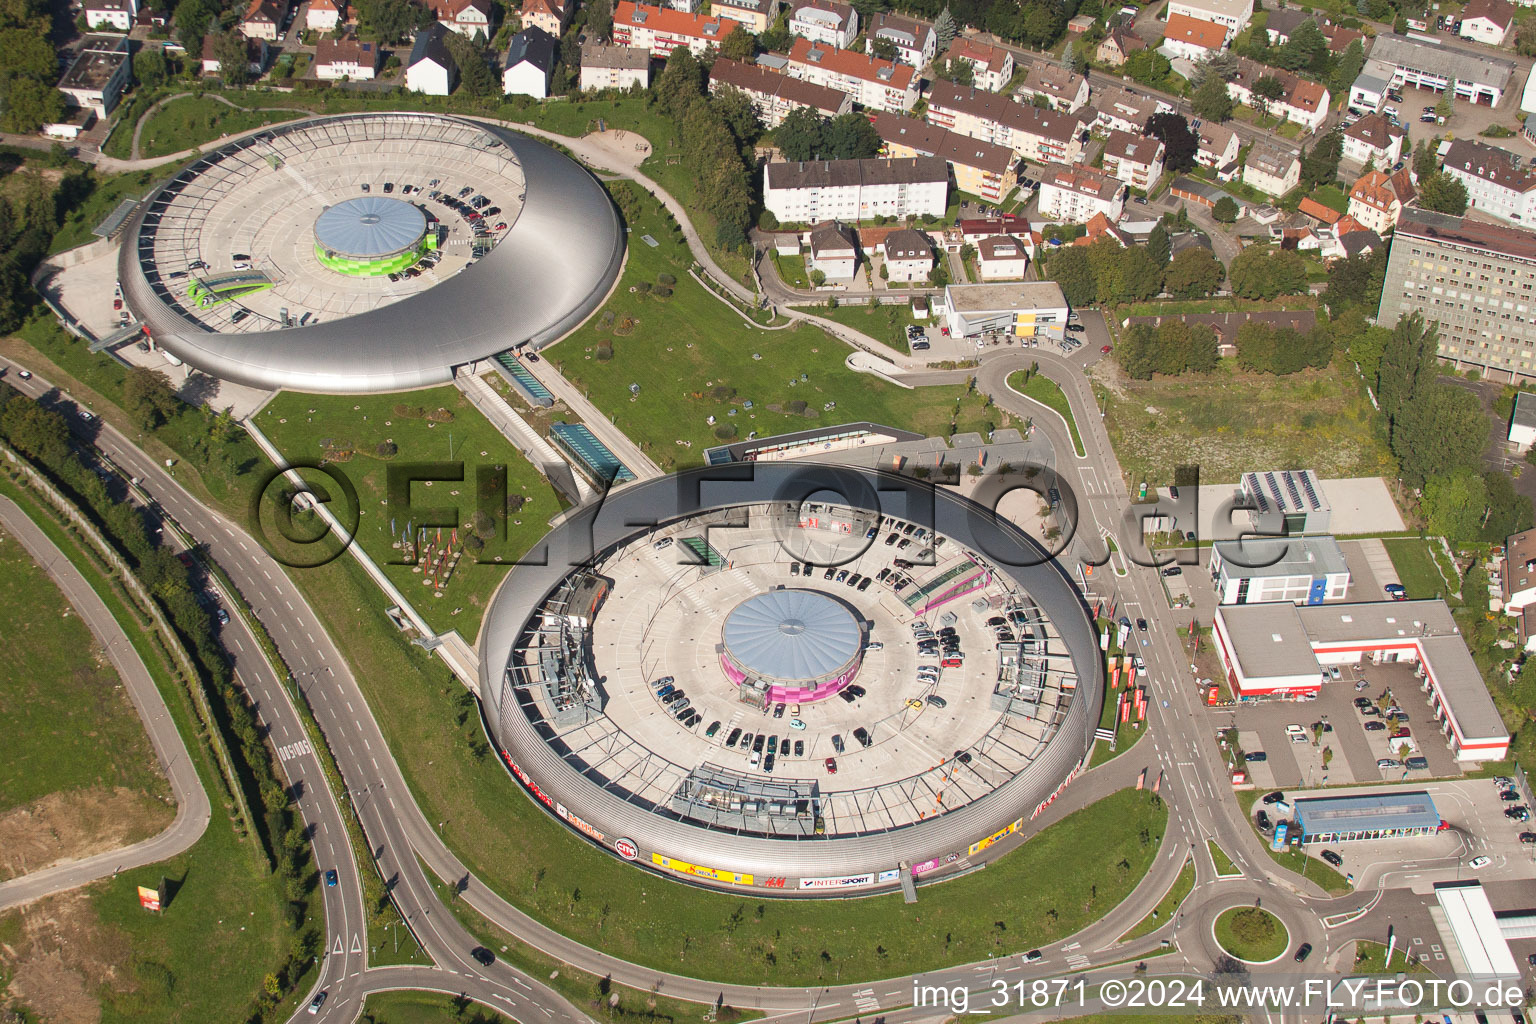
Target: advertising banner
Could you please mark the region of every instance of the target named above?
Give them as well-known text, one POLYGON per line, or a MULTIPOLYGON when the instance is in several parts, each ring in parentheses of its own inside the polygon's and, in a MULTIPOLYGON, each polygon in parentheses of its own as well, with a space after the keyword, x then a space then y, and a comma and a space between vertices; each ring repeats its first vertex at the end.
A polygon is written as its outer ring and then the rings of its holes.
POLYGON ((653 853, 651 857, 653 864, 666 869, 695 876, 742 885, 752 885, 755 878, 751 875, 691 864, 653 853))
POLYGON ((614 841, 614 849, 623 859, 631 861, 637 860, 639 855, 637 844, 631 839, 622 837, 614 841))
POLYGON ((889 869, 884 871, 879 872, 876 879, 877 883, 888 883, 897 881, 900 877, 900 873, 899 869, 889 869))
POLYGON ((987 849, 1003 838, 1014 833, 1021 828, 1024 819, 1020 818, 989 836, 970 845, 968 849, 968 855, 973 856, 987 849))
POLYGON ((813 878, 801 878, 799 884, 801 890, 821 890, 865 886, 874 884, 876 876, 872 873, 867 874, 813 878))
POLYGON ((160 890, 138 885, 137 889, 139 901, 143 909, 155 912, 159 912, 163 908, 160 890))

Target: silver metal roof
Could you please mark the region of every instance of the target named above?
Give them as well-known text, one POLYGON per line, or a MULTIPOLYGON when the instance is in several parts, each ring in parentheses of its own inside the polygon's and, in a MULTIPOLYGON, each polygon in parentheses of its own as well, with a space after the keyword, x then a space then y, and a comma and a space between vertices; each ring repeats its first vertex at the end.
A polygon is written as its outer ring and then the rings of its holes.
POLYGON ((420 240, 426 229, 426 218, 422 211, 407 201, 381 196, 368 195, 345 200, 326 209, 315 222, 314 231, 317 243, 327 250, 346 256, 367 259, 391 256, 403 251, 420 240))
MULTIPOLYGON (((545 144, 510 130, 459 118, 443 118, 474 126, 499 142, 520 165, 526 185, 525 205, 515 223, 489 255, 430 290, 369 312, 308 327, 223 335, 198 328, 161 300, 146 277, 135 238, 156 193, 150 194, 119 254, 119 274, 129 306, 139 313, 159 347, 214 376, 255 387, 331 393, 367 393, 407 389, 450 382, 456 366, 487 358, 525 341, 536 348, 552 342, 580 324, 602 301, 620 272, 625 249, 621 220, 600 183, 581 166, 545 144)), ((390 118, 419 121, 425 114, 372 113, 315 119, 269 130, 276 134, 349 119, 390 118)), ((199 159, 216 160, 223 148, 199 159)))
POLYGON ((817 680, 837 673, 856 657, 862 645, 862 632, 849 608, 826 594, 806 590, 786 589, 761 593, 737 605, 727 616, 722 632, 726 649, 741 667, 770 680, 817 680))

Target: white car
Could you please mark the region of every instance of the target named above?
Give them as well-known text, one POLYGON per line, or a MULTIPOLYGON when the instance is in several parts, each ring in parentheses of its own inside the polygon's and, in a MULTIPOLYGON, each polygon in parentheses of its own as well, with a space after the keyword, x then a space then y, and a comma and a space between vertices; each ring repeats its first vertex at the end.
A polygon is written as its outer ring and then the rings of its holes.
POLYGON ((879 641, 871 641, 865 644, 865 650, 874 651, 883 650, 883 643, 879 641))
POLYGON ((1379 769, 1399 769, 1404 766, 1400 760, 1392 758, 1382 758, 1377 761, 1377 765, 1379 769))
POLYGON ((1469 869, 1480 869, 1488 866, 1491 862, 1491 858, 1487 856, 1478 856, 1470 861, 1468 865, 1469 869))

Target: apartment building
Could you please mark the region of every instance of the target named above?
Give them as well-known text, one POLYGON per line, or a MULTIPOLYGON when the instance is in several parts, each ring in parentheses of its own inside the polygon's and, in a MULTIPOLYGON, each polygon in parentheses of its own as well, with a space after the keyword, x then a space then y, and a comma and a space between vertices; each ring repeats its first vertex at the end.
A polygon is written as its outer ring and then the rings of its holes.
POLYGON ((1407 136, 1407 131, 1394 125, 1381 113, 1370 113, 1345 129, 1342 135, 1342 155, 1345 160, 1381 168, 1391 167, 1401 158, 1404 141, 1407 136))
POLYGON ((1251 0, 1171 0, 1167 9, 1169 18, 1179 15, 1222 25, 1226 32, 1226 41, 1230 41, 1250 23, 1254 6, 1251 0))
POLYGON ((920 69, 928 65, 936 56, 937 36, 932 26, 901 15, 885 11, 876 14, 870 22, 865 32, 866 52, 873 54, 876 41, 881 40, 891 43, 894 47, 898 62, 920 69))
POLYGON ((1156 138, 1114 131, 1105 140, 1103 152, 1103 170, 1111 176, 1135 188, 1145 191, 1162 176, 1164 166, 1165 146, 1156 138))
POLYGON ((1380 325, 1392 328, 1402 316, 1417 313, 1438 325, 1440 358, 1460 369, 1478 369, 1484 376, 1519 383, 1536 380, 1536 233, 1508 226, 1482 223, 1414 208, 1403 211, 1392 240, 1378 318, 1380 325))
POLYGON ((1299 124, 1309 131, 1317 130, 1327 117, 1331 97, 1327 88, 1318 83, 1302 78, 1292 73, 1239 57, 1237 73, 1228 82, 1228 92, 1234 101, 1256 109, 1265 108, 1268 113, 1299 124), (1279 81, 1285 91, 1279 99, 1268 101, 1253 94, 1252 89, 1255 82, 1266 77, 1273 78, 1279 81))
MULTIPOLYGON (((489 39, 494 33, 497 17, 497 8, 488 0, 429 0, 429 5, 439 24, 461 35, 472 38, 478 33, 489 39)), ((558 27, 553 34, 559 36, 558 27)))
POLYGON ((345 18, 345 0, 310 0, 306 10, 306 28, 322 33, 334 31, 345 18))
POLYGON ((1075 164, 1081 154, 1085 130, 1080 117, 1020 104, 1000 95, 940 80, 933 83, 928 96, 927 121, 967 136, 1010 148, 1019 156, 1037 163, 1075 164))
POLYGON ((992 92, 1001 92, 1012 79, 1015 72, 1015 63, 1011 52, 1001 47, 980 43, 962 36, 956 36, 944 58, 950 61, 965 61, 972 66, 973 86, 992 92))
POLYGON ((259 39, 275 43, 287 11, 287 4, 278 0, 251 0, 239 24, 240 32, 248 39, 259 39))
POLYGON ((1207 21, 1181 14, 1169 13, 1160 50, 1171 57, 1183 57, 1198 64, 1224 48, 1229 38, 1225 26, 1215 22, 1207 21))
POLYGON ((911 229, 899 229, 889 233, 881 244, 888 280, 908 283, 926 280, 934 268, 934 259, 931 242, 924 233, 911 229))
POLYGON ((375 78, 381 63, 381 50, 376 42, 362 41, 350 36, 340 40, 322 39, 317 43, 314 65, 316 78, 326 80, 370 81, 375 78))
POLYGON ((105 30, 126 33, 130 31, 138 14, 138 0, 90 0, 84 7, 83 11, 88 29, 92 31, 105 30))
POLYGON ((1236 162, 1240 149, 1240 144, 1234 130, 1205 120, 1198 129, 1199 141, 1195 158, 1197 163, 1217 170, 1222 180, 1229 180, 1237 174, 1236 162))
POLYGON ((1122 131, 1132 134, 1141 134, 1152 116, 1158 113, 1172 111, 1172 106, 1154 97, 1146 96, 1118 85, 1104 85, 1095 89, 1088 110, 1083 116, 1092 118, 1091 127, 1096 132, 1122 131))
POLYGON ((1011 149, 956 133, 929 123, 890 113, 879 113, 871 121, 884 142, 882 155, 888 157, 932 156, 946 160, 958 189, 990 202, 1001 203, 1017 186, 1017 158, 1011 149))
POLYGON ((949 177, 945 161, 933 157, 768 163, 764 169, 764 205, 782 223, 810 223, 828 220, 856 222, 879 217, 942 216, 946 209, 949 177))
POLYGON ((612 31, 613 41, 617 46, 642 48, 649 51, 651 56, 663 60, 676 48, 685 47, 698 57, 711 47, 718 49, 720 43, 738 24, 712 15, 701 15, 660 7, 635 3, 630 0, 621 0, 614 9, 612 31))
POLYGON ((848 49, 858 35, 859 17, 855 9, 849 5, 832 0, 796 0, 792 7, 787 26, 790 33, 794 36, 840 49, 848 49))
POLYGON ((745 64, 719 56, 710 71, 709 88, 712 94, 724 87, 739 89, 748 96, 763 123, 770 128, 777 127, 790 112, 801 107, 808 107, 829 118, 852 110, 852 98, 848 93, 818 85, 758 66, 745 64))
POLYGON ((777 0, 711 0, 711 13, 718 17, 735 21, 743 25, 747 31, 756 34, 766 31, 772 23, 779 6, 777 0))
POLYGON ((1469 206, 1504 221, 1536 226, 1536 171, 1519 163, 1515 155, 1503 149, 1467 139, 1455 139, 1443 155, 1444 170, 1461 181, 1467 189, 1469 206))
POLYGON ((1515 5, 1507 0, 1468 0, 1460 15, 1461 26, 1458 33, 1462 38, 1492 46, 1503 46, 1507 40, 1514 22, 1515 5))
POLYGON ((1086 77, 1053 65, 1041 63, 1031 67, 1019 92, 1021 98, 1041 97, 1054 110, 1069 113, 1076 113, 1087 105, 1090 91, 1086 77))
POLYGON ((1010 235, 992 235, 980 239, 975 243, 977 267, 982 281, 1022 280, 1026 275, 1030 259, 1026 246, 1020 239, 1010 235))
POLYGON ((575 6, 574 0, 524 0, 521 12, 521 27, 525 29, 533 27, 539 28, 558 40, 562 35, 575 6))
POLYGON ((1123 212, 1127 189, 1124 183, 1109 175, 1085 165, 1050 165, 1043 171, 1038 197, 1040 215, 1049 220, 1062 223, 1084 223, 1101 214, 1112 222, 1118 220, 1123 212))
POLYGON ((918 81, 914 68, 801 38, 795 40, 786 65, 787 73, 796 78, 850 94, 854 102, 871 109, 898 112, 908 111, 917 103, 918 81))
POLYGON ((1357 180, 1350 193, 1347 213, 1366 229, 1383 235, 1395 226, 1406 205, 1416 194, 1409 171, 1405 169, 1392 174, 1373 169, 1357 180))
POLYGON ((1299 185, 1300 171, 1300 157, 1298 151, 1271 143, 1261 142, 1253 144, 1242 170, 1242 180, 1262 192, 1276 198, 1283 196, 1299 185))
POLYGON ((648 89, 650 74, 650 51, 644 48, 590 43, 582 44, 579 88, 583 91, 611 89, 628 90, 636 87, 648 89))
MULTIPOLYGON (((131 76, 131 49, 126 36, 87 36, 76 57, 58 83, 58 88, 71 106, 92 111, 99 117, 105 117, 116 107, 131 76)), ((210 33, 204 40, 205 52, 210 49, 215 36, 210 33)))
POLYGON ((536 25, 522 30, 511 37, 503 64, 503 91, 505 95, 524 95, 539 99, 547 99, 559 45, 559 40, 536 25))

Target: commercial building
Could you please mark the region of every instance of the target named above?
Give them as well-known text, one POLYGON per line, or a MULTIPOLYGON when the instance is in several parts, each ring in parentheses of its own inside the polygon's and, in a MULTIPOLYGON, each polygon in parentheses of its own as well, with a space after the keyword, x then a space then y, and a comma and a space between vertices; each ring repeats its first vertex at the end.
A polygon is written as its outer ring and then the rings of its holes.
POLYGON ((963 36, 956 36, 944 58, 949 61, 964 61, 972 66, 972 85, 987 91, 1000 92, 1007 85, 1014 75, 1015 66, 1012 53, 1002 47, 980 43, 963 36))
POLYGON ((820 43, 838 49, 848 49, 858 35, 859 23, 858 13, 852 6, 832 0, 796 0, 791 9, 787 25, 789 33, 797 37, 815 43, 820 43))
POLYGON ((547 98, 559 43, 556 38, 540 27, 526 27, 511 38, 504 63, 503 80, 504 95, 524 95, 539 99, 547 98))
POLYGON ((944 160, 928 157, 917 158, 789 162, 768 163, 764 169, 764 205, 781 222, 809 223, 826 220, 861 221, 877 217, 942 216, 947 205, 948 173, 944 160))
POLYGON ((1373 58, 1368 60, 1361 73, 1352 84, 1348 104, 1351 111, 1362 112, 1378 112, 1382 110, 1388 91, 1394 88, 1393 79, 1396 73, 1396 66, 1373 58))
POLYGON ((1109 174, 1134 188, 1147 190, 1163 175, 1165 147, 1162 142, 1154 137, 1134 135, 1118 131, 1110 133, 1103 147, 1103 169, 1109 174))
POLYGON ((1469 0, 1460 14, 1460 26, 1458 33, 1462 38, 1492 46, 1503 46, 1507 40, 1514 21, 1515 5, 1507 0, 1469 0))
POLYGON ((1218 606, 1212 630, 1231 690, 1241 699, 1316 694, 1325 680, 1325 667, 1368 662, 1372 664, 1411 663, 1455 758, 1461 761, 1500 759, 1508 753, 1509 735, 1450 611, 1443 601, 1420 600, 1302 606, 1280 603, 1218 606))
POLYGON ((1038 207, 1042 217, 1062 223, 1084 223, 1101 214, 1111 221, 1118 220, 1124 208, 1128 188, 1122 181, 1094 168, 1079 164, 1070 166, 1050 165, 1043 169, 1038 195, 1038 207))
POLYGON ((1459 138, 1450 143, 1442 157, 1444 170, 1462 182, 1467 190, 1469 207, 1511 223, 1536 225, 1536 171, 1522 165, 1517 157, 1509 151, 1469 139, 1459 138))
POLYGON ((928 94, 927 121, 967 136, 1010 148, 1019 156, 1036 163, 1075 163, 1081 155, 1083 126, 1078 116, 1040 109, 1015 102, 1003 96, 941 80, 933 83, 928 94))
POLYGON ((1002 332, 1022 338, 1038 338, 1059 341, 1064 337, 1069 308, 1059 285, 1053 281, 1001 284, 947 285, 944 294, 945 322, 953 336, 969 337, 991 332, 1002 332))
POLYGON ((137 0, 90 0, 85 5, 83 12, 85 16, 88 30, 95 31, 104 29, 127 33, 132 27, 139 10, 137 0))
POLYGON ((794 40, 785 69, 791 76, 825 87, 848 93, 855 102, 867 108, 901 113, 912 109, 918 98, 918 79, 912 67, 883 60, 850 50, 834 48, 827 44, 802 38, 794 40))
POLYGON ((1045 101, 1051 109, 1067 113, 1076 113, 1088 103, 1089 87, 1086 77, 1048 63, 1039 63, 1032 66, 1018 92, 1021 98, 1039 97, 1045 101))
POLYGON ((1199 63, 1224 48, 1229 37, 1224 25, 1177 13, 1170 13, 1165 28, 1161 51, 1171 58, 1183 58, 1199 63))
POLYGON ((720 43, 738 24, 713 15, 705 16, 672 9, 634 3, 630 0, 621 0, 614 9, 612 39, 617 46, 645 48, 653 57, 664 60, 675 48, 684 47, 698 57, 711 47, 718 49, 720 43))
POLYGON ((1204 21, 1215 22, 1225 27, 1228 41, 1241 32, 1251 20, 1253 6, 1250 0, 1173 0, 1168 6, 1168 15, 1170 19, 1175 15, 1182 15, 1204 21))
POLYGON ((710 71, 709 89, 713 93, 724 87, 739 89, 749 98, 763 123, 770 128, 777 127, 789 113, 802 107, 808 107, 829 118, 852 110, 852 97, 847 93, 782 74, 761 66, 744 64, 724 57, 717 57, 710 71))
POLYGON ((459 69, 446 44, 447 33, 451 31, 438 22, 418 31, 406 65, 405 76, 406 88, 410 91, 442 96, 449 95, 458 84, 459 69))
MULTIPOLYGON (((1507 439, 1516 445, 1521 452, 1528 451, 1536 441, 1536 393, 1522 391, 1516 394, 1507 435, 1507 439)), ((1536 588, 1533 588, 1533 596, 1536 596, 1536 588)), ((1536 537, 1536 533, 1526 532, 1536 537)))
POLYGON ((1347 213, 1366 229, 1383 235, 1394 228, 1407 204, 1416 194, 1409 169, 1404 169, 1390 174, 1377 170, 1370 170, 1358 180, 1351 189, 1347 213))
POLYGON ((650 75, 650 51, 644 48, 590 43, 582 44, 579 88, 583 91, 613 89, 624 90, 648 88, 650 75))
POLYGON ((1276 198, 1283 196, 1298 187, 1300 179, 1300 155, 1298 151, 1273 142, 1265 141, 1255 143, 1250 150, 1242 171, 1242 180, 1262 192, 1276 198))
POLYGON ((376 42, 360 41, 355 37, 349 36, 339 40, 322 38, 317 44, 314 67, 317 78, 327 80, 372 81, 375 77, 381 64, 381 52, 376 42))
POLYGON ((1438 326, 1440 358, 1460 368, 1476 368, 1486 376, 1516 382, 1536 378, 1536 325, 1532 319, 1532 290, 1536 285, 1536 233, 1410 208, 1401 214, 1391 246, 1378 318, 1380 325, 1392 328, 1403 315, 1417 313, 1438 326))
POLYGON ((1391 790, 1384 792, 1343 796, 1299 797, 1293 801, 1293 834, 1300 834, 1304 845, 1434 835, 1446 826, 1428 792, 1391 790))
POLYGON ((58 88, 73 106, 93 111, 98 117, 104 117, 115 108, 129 79, 131 70, 130 49, 126 36, 87 36, 77 56, 59 82, 58 88))
POLYGON ((1520 979, 1521 969, 1508 944, 1508 932, 1491 905, 1484 889, 1479 882, 1458 880, 1434 883, 1435 895, 1451 933, 1452 939, 1463 966, 1455 969, 1460 974, 1481 978, 1520 979))
POLYGON ((894 48, 898 62, 920 69, 927 66, 936 56, 937 38, 933 26, 905 16, 886 11, 875 13, 865 31, 866 52, 873 54, 875 43, 881 41, 889 42, 894 48))
POLYGON ((932 156, 945 160, 951 169, 955 185, 959 190, 999 204, 1017 187, 1017 158, 1011 149, 966 136, 929 123, 890 113, 879 113, 871 121, 884 142, 881 155, 888 157, 932 156))
POLYGON ((1208 567, 1215 583, 1219 604, 1252 604, 1285 601, 1297 604, 1317 604, 1344 599, 1350 580, 1350 573, 1342 551, 1332 537, 1311 536, 1278 538, 1250 537, 1234 541, 1217 541, 1212 546, 1208 567))
POLYGON ((1370 113, 1345 129, 1342 134, 1342 155, 1344 160, 1383 169, 1389 168, 1401 158, 1404 141, 1407 136, 1407 131, 1394 125, 1381 113, 1370 113))
POLYGON ((738 22, 749 32, 757 34, 767 30, 779 5, 777 0, 714 0, 711 4, 711 13, 719 17, 738 22))
POLYGON ((1370 73, 1377 67, 1391 69, 1390 85, 1408 85, 1440 92, 1452 92, 1455 96, 1476 103, 1499 104, 1517 68, 1516 62, 1434 42, 1384 32, 1376 38, 1365 73, 1370 73))

